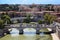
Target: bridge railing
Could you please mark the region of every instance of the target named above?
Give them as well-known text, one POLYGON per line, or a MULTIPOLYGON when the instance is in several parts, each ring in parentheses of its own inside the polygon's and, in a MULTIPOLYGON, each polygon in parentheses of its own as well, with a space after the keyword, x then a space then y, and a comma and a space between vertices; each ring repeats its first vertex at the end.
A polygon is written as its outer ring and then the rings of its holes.
POLYGON ((23 27, 30 28, 28 27, 32 28, 33 27, 40 28, 44 28, 42 27, 47 28, 51 28, 56 27, 54 25, 50 25, 40 24, 21 24, 23 23, 19 24, 19 27, 17 24, 16 26, 14 25, 4 26, 7 27, 12 27, 10 28, 17 27, 15 28, 20 27, 20 28, 23 27))

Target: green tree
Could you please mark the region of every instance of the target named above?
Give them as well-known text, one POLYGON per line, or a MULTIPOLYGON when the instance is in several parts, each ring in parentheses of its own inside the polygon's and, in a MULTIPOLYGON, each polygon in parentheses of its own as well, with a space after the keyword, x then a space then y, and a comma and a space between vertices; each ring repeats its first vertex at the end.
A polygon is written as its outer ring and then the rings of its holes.
POLYGON ((41 24, 44 22, 42 20, 38 20, 38 23, 41 24))
POLYGON ((56 16, 46 13, 44 16, 45 23, 49 24, 53 23, 54 20, 55 22, 56 16))
POLYGON ((54 5, 50 4, 48 4, 43 7, 45 7, 47 11, 54 11, 54 5))
POLYGON ((4 15, 0 18, 5 21, 4 22, 4 23, 9 24, 11 23, 10 17, 8 15, 4 15))
POLYGON ((27 15, 26 20, 25 18, 23 22, 30 23, 31 21, 31 17, 30 19, 31 15, 27 15))
POLYGON ((0 20, 0 29, 3 29, 4 27, 4 21, 2 20, 0 20))

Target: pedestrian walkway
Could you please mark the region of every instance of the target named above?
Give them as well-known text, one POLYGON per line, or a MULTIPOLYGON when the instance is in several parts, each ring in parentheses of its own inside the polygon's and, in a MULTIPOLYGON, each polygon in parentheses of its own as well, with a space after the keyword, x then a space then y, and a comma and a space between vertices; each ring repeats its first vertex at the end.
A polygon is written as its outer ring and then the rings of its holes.
MULTIPOLYGON (((51 33, 53 40, 59 40, 58 35, 57 37, 56 33, 53 33, 52 35, 51 33)), ((46 28, 50 31, 52 29, 46 28)))

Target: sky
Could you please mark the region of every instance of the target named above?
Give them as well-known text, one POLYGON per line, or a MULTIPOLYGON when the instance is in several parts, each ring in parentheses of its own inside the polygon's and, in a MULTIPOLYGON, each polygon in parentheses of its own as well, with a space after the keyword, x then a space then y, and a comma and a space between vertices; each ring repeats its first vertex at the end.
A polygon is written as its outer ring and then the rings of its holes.
POLYGON ((37 4, 60 4, 60 0, 0 0, 0 4, 34 4, 32 3, 37 4))

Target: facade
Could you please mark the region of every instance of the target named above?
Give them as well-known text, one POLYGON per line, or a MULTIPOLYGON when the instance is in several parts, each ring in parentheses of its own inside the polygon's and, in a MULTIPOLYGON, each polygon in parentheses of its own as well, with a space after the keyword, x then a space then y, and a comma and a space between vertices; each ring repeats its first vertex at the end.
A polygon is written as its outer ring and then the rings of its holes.
MULTIPOLYGON (((20 5, 16 6, 15 4, 15 6, 11 5, 13 8, 17 9, 16 7, 18 7, 18 10, 17 11, 15 10, 3 11, 4 10, 0 11, 0 16, 2 13, 6 14, 7 13, 11 18, 16 17, 26 17, 26 15, 32 15, 34 17, 38 17, 43 18, 44 14, 47 13, 57 16, 57 19, 59 22, 60 18, 60 5, 54 5, 48 4, 50 5, 37 4, 34 4, 30 5, 20 5)), ((0 4, 0 6, 1 6, 1 5, 0 4)), ((9 4, 9 6, 10 6, 10 5, 9 4)), ((6 5, 6 7, 7 7, 7 6, 6 5)), ((0 7, 0 9, 1 9, 1 8, 0 7)))

